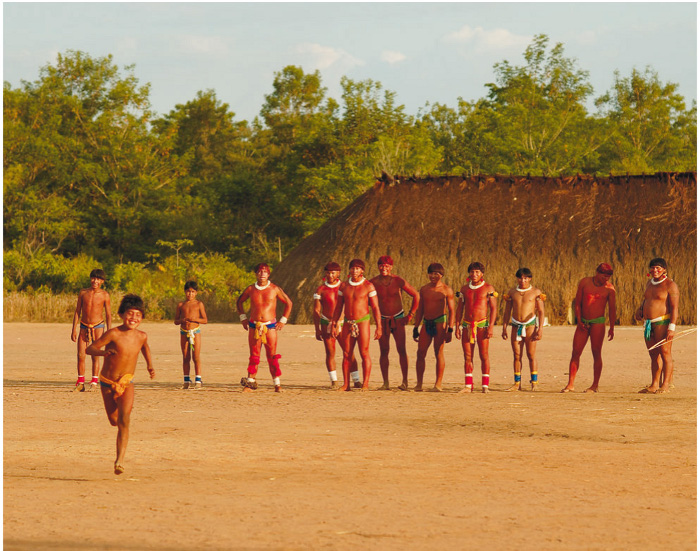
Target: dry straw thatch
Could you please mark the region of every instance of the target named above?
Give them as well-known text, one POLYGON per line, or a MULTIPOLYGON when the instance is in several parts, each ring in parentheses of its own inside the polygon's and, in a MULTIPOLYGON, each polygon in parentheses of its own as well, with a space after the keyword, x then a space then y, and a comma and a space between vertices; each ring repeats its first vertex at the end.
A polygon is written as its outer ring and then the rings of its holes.
MULTIPOLYGON (((390 254, 395 262, 394 272, 417 288, 427 283, 426 268, 432 262, 440 262, 446 269, 445 281, 457 291, 465 282, 468 263, 478 260, 486 265, 486 278, 501 294, 516 283, 514 275, 519 267, 528 266, 534 273, 533 283, 547 293, 547 316, 552 324, 572 323, 571 306, 580 278, 593 275, 598 263, 609 262, 615 269, 612 282, 617 290, 619 324, 634 324, 633 315, 640 302, 646 282, 648 260, 658 256, 666 258, 670 275, 681 289, 680 324, 696 324, 696 172, 598 178, 589 176, 551 178, 494 176, 384 179, 303 241, 274 269, 271 279, 286 290, 294 304, 291 322, 312 323, 313 293, 322 280, 324 264, 333 259, 346 269, 351 259, 360 258, 366 262, 368 278, 377 275, 376 261, 380 255, 390 254)), ((500 316, 504 307, 499 297, 500 316)))

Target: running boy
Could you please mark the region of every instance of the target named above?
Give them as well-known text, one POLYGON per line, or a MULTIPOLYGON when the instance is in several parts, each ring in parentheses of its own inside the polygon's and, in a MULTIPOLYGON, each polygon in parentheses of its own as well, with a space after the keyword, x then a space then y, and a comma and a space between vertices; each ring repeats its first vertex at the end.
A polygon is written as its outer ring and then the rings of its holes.
POLYGON ((481 362, 482 380, 482 393, 488 393, 490 376, 489 342, 492 337, 497 315, 497 294, 493 286, 484 281, 485 266, 479 262, 472 262, 468 268, 468 284, 462 287, 457 312, 457 316, 460 322, 457 326, 456 337, 462 340, 462 344, 465 361, 465 388, 459 392, 466 393, 472 392, 473 388, 474 351, 477 346, 481 362))
POLYGON ((92 356, 105 356, 105 361, 99 379, 104 405, 110 425, 118 427, 116 446, 117 455, 114 465, 114 473, 118 475, 124 472, 124 458, 129 437, 130 417, 134 400, 134 391, 133 380, 139 353, 143 353, 151 380, 155 377, 151 356, 146 333, 137 329, 144 316, 144 305, 141 297, 128 293, 121 301, 118 312, 123 324, 108 331, 88 347, 86 353, 92 356))
POLYGON ((430 282, 419 290, 419 303, 415 319, 413 331, 413 338, 418 344, 416 364, 417 383, 413 390, 419 392, 423 390, 423 379, 427 352, 432 341, 436 360, 436 380, 432 391, 441 392, 445 366, 444 353, 444 344, 451 342, 455 323, 454 296, 453 290, 442 281, 445 271, 442 265, 438 263, 433 263, 428 266, 428 277, 430 282))
POLYGON ((255 266, 256 283, 247 287, 237 299, 237 308, 243 328, 248 332, 248 339, 250 355, 247 377, 241 378, 241 384, 244 392, 251 392, 257 388, 256 376, 260 359, 261 349, 264 344, 270 372, 273 378, 275 392, 281 392, 281 385, 280 381, 281 371, 279 363, 281 355, 277 354, 277 332, 282 330, 286 324, 292 308, 292 302, 282 289, 269 280, 270 268, 265 262, 255 266), (276 319, 276 308, 278 299, 285 303, 284 313, 278 322, 276 319), (244 303, 250 299, 250 320, 244 312, 244 303))
POLYGON ((515 274, 518 284, 504 295, 505 305, 502 336, 505 341, 508 337, 507 330, 508 325, 512 326, 511 335, 511 344, 513 352, 514 384, 507 391, 521 390, 521 376, 523 349, 526 351, 529 363, 531 390, 536 390, 538 382, 537 361, 535 357, 536 344, 542 337, 544 321, 544 305, 545 295, 541 293, 540 289, 531 287, 532 273, 528 268, 519 268, 515 274))
MULTIPOLYGON (((331 331, 331 322, 337 301, 340 284, 340 265, 334 262, 330 262, 323 268, 326 273, 323 284, 319 286, 314 295, 314 307, 313 318, 315 329, 316 339, 324 343, 326 368, 328 372, 332 389, 337 389, 339 385, 337 377, 335 354, 337 340, 343 353, 348 343, 341 338, 336 340, 331 331)), ((357 362, 353 354, 350 374, 353 380, 355 389, 361 386, 357 362)))
POLYGON ((196 282, 190 280, 185 283, 184 288, 186 300, 178 304, 174 324, 180 326, 180 344, 183 357, 183 369, 184 381, 182 389, 191 389, 190 368, 190 360, 194 362, 195 372, 194 390, 201 389, 202 385, 200 353, 201 349, 201 335, 200 324, 207 324, 207 317, 203 303, 196 299, 198 287, 196 282))
POLYGON ((71 340, 77 343, 77 362, 78 378, 73 392, 93 391, 97 388, 100 359, 92 356, 92 379, 89 386, 85 387, 85 371, 86 347, 95 340, 102 336, 103 332, 111 328, 111 311, 109 294, 101 288, 107 278, 103 269, 93 269, 90 274, 90 288, 84 289, 79 292, 76 309, 74 315, 71 336, 71 340), (102 314, 104 309, 104 318, 102 314))

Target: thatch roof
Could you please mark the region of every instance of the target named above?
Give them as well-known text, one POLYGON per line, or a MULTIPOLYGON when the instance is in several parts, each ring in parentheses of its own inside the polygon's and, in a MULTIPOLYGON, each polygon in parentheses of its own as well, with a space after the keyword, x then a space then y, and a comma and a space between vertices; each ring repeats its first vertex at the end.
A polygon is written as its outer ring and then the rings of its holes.
POLYGON ((423 179, 395 178, 393 182, 380 181, 312 235, 303 240, 273 271, 272 280, 283 287, 295 303, 291 322, 311 323, 314 290, 322 281, 324 264, 333 259, 346 269, 351 258, 361 258, 367 263, 367 277, 375 277, 377 257, 388 254, 395 258, 394 272, 418 288, 427 282, 426 269, 431 262, 441 262, 446 268, 445 282, 457 290, 465 283, 468 263, 478 260, 486 265, 486 278, 501 293, 515 284, 514 272, 525 265, 534 272, 533 283, 547 293, 547 315, 551 323, 565 323, 570 317, 570 308, 579 279, 593 274, 598 262, 608 262, 616 269, 612 281, 618 292, 618 316, 621 324, 631 324, 645 286, 648 260, 661 255, 669 263, 669 274, 681 288, 680 323, 696 323, 696 172, 599 178, 586 175, 562 178, 490 176, 462 177, 453 176, 423 179))

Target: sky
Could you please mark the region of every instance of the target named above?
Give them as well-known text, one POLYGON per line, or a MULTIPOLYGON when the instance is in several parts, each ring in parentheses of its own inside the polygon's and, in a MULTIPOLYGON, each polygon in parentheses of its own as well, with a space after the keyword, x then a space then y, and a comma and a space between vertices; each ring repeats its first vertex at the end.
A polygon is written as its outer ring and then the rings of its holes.
POLYGON ((576 60, 576 68, 588 71, 595 98, 611 89, 616 69, 623 78, 650 65, 664 82, 677 83, 688 107, 697 96, 697 6, 695 2, 637 3, 555 3, 467 3, 316 3, 229 2, 195 3, 59 3, 3 2, 3 79, 13 87, 39 79, 39 68, 55 62, 57 54, 78 49, 96 58, 111 54, 119 67, 133 64, 140 84, 151 83, 150 97, 153 110, 162 115, 195 98, 198 91, 213 89, 218 99, 227 104, 237 120, 254 120, 271 91, 274 75, 288 65, 301 66, 306 74, 318 70, 329 96, 341 101, 340 79, 344 76, 356 81, 371 79, 396 94, 396 100, 412 116, 435 102, 456 108, 459 98, 472 101, 486 96, 485 84, 495 80, 494 64, 507 60, 511 65, 524 65, 523 53, 536 34, 547 34, 551 45, 562 42, 565 56, 576 60))

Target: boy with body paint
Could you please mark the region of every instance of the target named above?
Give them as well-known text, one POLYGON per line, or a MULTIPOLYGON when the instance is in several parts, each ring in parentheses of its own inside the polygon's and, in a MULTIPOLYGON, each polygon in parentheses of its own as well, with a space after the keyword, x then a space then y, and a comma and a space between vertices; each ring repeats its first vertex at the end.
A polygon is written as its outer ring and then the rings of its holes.
POLYGON ((202 389, 201 364, 200 358, 201 346, 201 332, 200 325, 207 323, 207 317, 203 303, 196 299, 198 288, 196 281, 186 281, 184 288, 186 300, 178 304, 174 324, 180 326, 180 343, 183 360, 183 371, 184 381, 182 389, 192 388, 192 383, 190 377, 190 360, 194 361, 195 375, 194 390, 202 389))
POLYGON ((134 400, 134 390, 133 379, 139 353, 143 355, 151 380, 155 377, 146 333, 138 329, 144 315, 144 305, 141 297, 128 293, 121 301, 118 312, 123 324, 108 331, 85 349, 90 356, 105 356, 105 361, 99 379, 104 405, 110 424, 118 427, 116 446, 116 459, 114 465, 114 473, 118 475, 124 472, 124 458, 129 437, 130 417, 134 400))
POLYGON ((507 391, 522 390, 521 383, 521 376, 523 351, 526 352, 529 363, 531 390, 536 390, 538 382, 538 376, 537 361, 535 357, 537 341, 541 340, 543 331, 544 319, 544 301, 546 297, 539 289, 532 286, 532 272, 527 268, 519 268, 515 275, 518 283, 504 295, 505 307, 502 336, 504 340, 508 340, 507 327, 511 325, 511 344, 513 353, 514 383, 507 391))
POLYGON ((86 349, 92 342, 100 338, 106 329, 108 331, 111 327, 111 310, 109 294, 101 288, 106 280, 105 272, 101 269, 93 269, 90 274, 90 288, 82 289, 79 293, 76 309, 74 315, 71 336, 72 341, 77 343, 77 363, 78 377, 73 392, 94 391, 98 385, 98 375, 101 361, 98 357, 92 356, 92 378, 89 386, 85 387, 85 371, 86 349), (102 313, 104 309, 104 318, 102 313))

